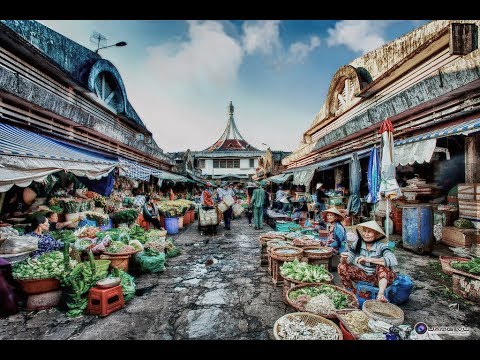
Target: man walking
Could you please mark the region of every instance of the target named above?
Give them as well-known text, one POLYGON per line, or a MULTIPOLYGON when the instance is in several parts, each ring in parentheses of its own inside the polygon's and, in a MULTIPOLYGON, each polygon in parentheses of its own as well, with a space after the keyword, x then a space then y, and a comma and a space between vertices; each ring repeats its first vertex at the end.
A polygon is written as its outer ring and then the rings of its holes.
MULTIPOLYGON (((218 196, 220 201, 223 201, 224 197, 228 195, 230 195, 235 201, 235 195, 233 189, 229 187, 227 183, 226 182, 221 184, 223 189, 219 189, 217 193, 218 196)), ((226 231, 227 230, 231 230, 230 225, 232 217, 233 209, 231 205, 227 210, 223 212, 224 223, 226 231)))
POLYGON ((265 190, 261 187, 257 187, 253 192, 252 194, 251 203, 253 209, 254 223, 255 229, 262 229, 263 227, 263 215, 265 200, 265 190))

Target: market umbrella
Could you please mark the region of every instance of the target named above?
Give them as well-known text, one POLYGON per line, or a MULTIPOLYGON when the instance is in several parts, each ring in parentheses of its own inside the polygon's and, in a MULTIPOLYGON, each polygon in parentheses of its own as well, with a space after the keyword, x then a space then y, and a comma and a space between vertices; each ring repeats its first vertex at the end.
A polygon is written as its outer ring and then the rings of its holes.
POLYGON ((380 168, 378 149, 375 145, 370 153, 367 176, 369 191, 366 198, 366 202, 375 204, 378 200, 380 196, 379 192, 380 180, 380 173, 379 166, 380 168))
POLYGON ((347 206, 347 214, 358 214, 361 208, 359 192, 360 190, 360 183, 362 175, 361 172, 361 167, 358 158, 358 154, 355 152, 352 156, 352 160, 350 164, 350 183, 349 181, 350 189, 351 194, 347 206))
POLYGON ((389 198, 395 198, 402 195, 396 179, 394 161, 393 157, 394 151, 393 130, 393 126, 390 120, 387 118, 382 123, 379 132, 382 136, 381 141, 381 171, 380 192, 384 194, 387 201, 386 204, 386 216, 387 218, 385 231, 388 238, 389 232, 388 226, 389 222, 388 220, 389 214, 389 198))

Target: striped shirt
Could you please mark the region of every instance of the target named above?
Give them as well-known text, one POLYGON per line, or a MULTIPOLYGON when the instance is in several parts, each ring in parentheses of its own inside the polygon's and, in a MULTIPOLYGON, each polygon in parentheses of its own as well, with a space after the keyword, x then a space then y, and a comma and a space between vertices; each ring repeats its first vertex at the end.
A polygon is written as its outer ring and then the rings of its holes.
POLYGON ((347 263, 352 264, 358 267, 363 270, 366 274, 370 275, 375 273, 376 267, 378 265, 371 263, 365 263, 361 264, 355 262, 361 256, 368 258, 384 258, 385 266, 391 269, 396 273, 396 267, 398 264, 396 257, 392 251, 388 247, 388 245, 379 241, 374 242, 371 248, 371 250, 367 250, 366 243, 360 238, 354 242, 349 250, 349 254, 347 258, 347 263), (362 241, 360 252, 360 254, 356 254, 354 251, 356 247, 358 241, 362 241))

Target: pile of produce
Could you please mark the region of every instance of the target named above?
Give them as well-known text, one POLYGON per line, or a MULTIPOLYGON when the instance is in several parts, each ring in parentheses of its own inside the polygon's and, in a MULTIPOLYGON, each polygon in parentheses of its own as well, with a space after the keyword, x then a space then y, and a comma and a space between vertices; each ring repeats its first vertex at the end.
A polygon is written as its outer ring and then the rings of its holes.
POLYGON ((96 221, 97 225, 97 226, 108 225, 110 220, 108 215, 96 212, 86 212, 85 215, 87 219, 96 221))
POLYGON ((352 335, 359 336, 369 332, 368 322, 369 318, 364 312, 359 310, 356 310, 344 315, 338 315, 341 319, 347 326, 352 335))
POLYGON ((454 221, 454 226, 458 228, 466 228, 464 229, 474 228, 474 226, 471 220, 461 218, 458 219, 454 221))
POLYGON ((146 232, 145 231, 142 227, 137 224, 128 230, 128 234, 130 239, 137 240, 141 243, 143 244, 146 242, 147 238, 146 232))
POLYGON ((331 299, 325 294, 320 294, 320 295, 313 297, 307 302, 305 306, 305 310, 312 313, 320 315, 324 314, 329 315, 334 314, 337 309, 336 309, 335 305, 331 299))
POLYGON ((338 340, 339 336, 337 330, 331 326, 324 323, 319 323, 315 326, 311 326, 305 323, 304 320, 297 316, 284 316, 277 322, 278 328, 278 334, 282 339, 289 340, 338 340))
POLYGON ((161 214, 166 217, 179 217, 185 215, 186 211, 193 207, 194 208, 195 203, 187 200, 175 200, 173 201, 163 201, 158 204, 158 209, 161 214))
POLYGON ((450 264, 455 269, 467 272, 472 274, 479 275, 480 275, 480 258, 475 258, 467 262, 452 261, 450 264))
POLYGON ((147 255, 156 255, 165 251, 166 245, 167 245, 165 241, 161 241, 157 239, 158 240, 150 240, 146 242, 144 246, 144 250, 147 255))
POLYGON ((128 209, 130 210, 122 210, 117 212, 113 214, 112 219, 112 223, 116 224, 127 223, 125 224, 130 224, 134 223, 137 219, 138 215, 137 211, 133 209, 128 209))
POLYGON ((309 246, 317 246, 321 243, 317 240, 313 240, 309 238, 305 237, 301 237, 293 239, 293 245, 309 246))
POLYGON ((87 238, 94 239, 98 236, 95 235, 101 230, 99 228, 93 227, 85 226, 81 228, 76 230, 74 233, 74 235, 78 236, 80 238, 87 238))
POLYGON ((120 241, 111 241, 109 245, 106 249, 105 251, 109 253, 113 253, 120 254, 134 252, 136 251, 135 247, 131 245, 127 245, 124 243, 120 241))
POLYGON ((303 287, 297 290, 291 291, 289 294, 289 299, 297 303, 299 307, 304 308, 308 303, 311 299, 319 295, 324 294, 332 301, 335 308, 337 310, 343 309, 348 307, 349 303, 347 295, 343 292, 336 290, 333 286, 324 284, 326 285, 313 286, 309 286, 303 287))
POLYGON ((295 260, 289 262, 285 262, 280 268, 282 276, 288 278, 303 282, 316 282, 329 281, 331 280, 331 276, 324 266, 325 265, 312 265, 305 262, 302 262, 297 259, 293 259, 295 260))
POLYGON ((90 250, 89 255, 89 260, 78 264, 70 271, 65 273, 61 280, 62 286, 67 287, 67 290, 69 298, 67 305, 69 309, 66 314, 69 317, 75 317, 81 315, 86 308, 88 303, 87 296, 89 289, 95 285, 97 281, 101 280, 107 277, 108 273, 108 266, 98 266, 99 262, 106 260, 94 260, 93 254, 90 250))
MULTIPOLYGON (((59 278, 63 276, 65 271, 63 254, 59 251, 54 251, 40 255, 36 259, 28 258, 20 262, 13 265, 12 274, 15 279, 36 279, 59 278)), ((74 266, 78 263, 74 260, 70 260, 70 266, 74 266)))
POLYGON ((102 240, 108 236, 111 240, 118 241, 120 241, 126 244, 130 239, 129 233, 124 229, 117 228, 115 229, 110 229, 103 231, 97 232, 96 237, 100 240, 102 240))

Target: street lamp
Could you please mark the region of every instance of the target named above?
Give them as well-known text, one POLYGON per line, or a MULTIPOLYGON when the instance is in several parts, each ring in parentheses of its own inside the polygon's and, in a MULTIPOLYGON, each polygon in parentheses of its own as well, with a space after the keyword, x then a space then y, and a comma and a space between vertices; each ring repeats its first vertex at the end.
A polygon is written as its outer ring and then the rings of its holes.
POLYGON ((118 47, 122 47, 127 45, 127 43, 123 41, 119 42, 116 42, 118 43, 111 45, 97 48, 95 51, 95 53, 99 53, 97 52, 101 49, 103 49, 115 46, 118 47))

